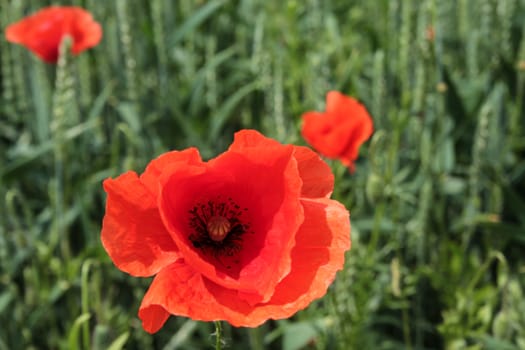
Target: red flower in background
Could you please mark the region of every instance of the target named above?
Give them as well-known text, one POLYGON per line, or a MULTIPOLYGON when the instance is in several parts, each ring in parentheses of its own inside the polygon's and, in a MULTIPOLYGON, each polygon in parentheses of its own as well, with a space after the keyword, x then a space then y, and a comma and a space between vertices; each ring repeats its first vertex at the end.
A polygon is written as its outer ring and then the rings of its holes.
POLYGON ((69 35, 72 39, 72 53, 77 54, 98 44, 102 37, 102 29, 99 23, 94 20, 89 12, 79 7, 71 6, 50 6, 39 11, 17 22, 10 25, 6 29, 5 34, 8 41, 23 45, 43 60, 50 63, 56 63, 58 59, 60 43, 64 36, 69 35))
POLYGON ((339 159, 345 166, 349 167, 350 171, 354 171, 354 162, 358 156, 359 147, 370 137, 373 132, 373 122, 365 107, 356 100, 341 93, 336 91, 331 91, 327 93, 326 102, 326 112, 320 112, 311 111, 303 114, 303 120, 302 135, 309 144, 320 153, 329 158, 339 159))
POLYGON ((226 152, 207 162, 203 162, 196 148, 165 153, 149 163, 142 176, 130 171, 116 178, 103 181, 108 200, 101 235, 103 246, 117 267, 134 276, 155 276, 139 308, 139 316, 146 331, 153 333, 160 329, 171 313, 202 321, 225 320, 235 326, 255 327, 270 319, 287 318, 324 294, 344 262, 344 252, 350 248, 350 227, 349 214, 342 204, 329 198, 333 188, 333 176, 328 166, 312 151, 306 147, 283 145, 252 130, 244 130, 236 134, 234 141, 226 152))

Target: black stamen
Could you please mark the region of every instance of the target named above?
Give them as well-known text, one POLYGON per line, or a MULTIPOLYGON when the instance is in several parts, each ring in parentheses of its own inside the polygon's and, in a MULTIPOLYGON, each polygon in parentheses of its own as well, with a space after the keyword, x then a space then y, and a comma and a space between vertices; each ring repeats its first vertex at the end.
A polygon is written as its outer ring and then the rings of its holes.
MULTIPOLYGON (((209 255, 218 260, 222 257, 231 257, 238 253, 242 247, 243 240, 242 236, 246 233, 254 233, 249 230, 249 225, 243 222, 246 218, 242 218, 242 214, 247 212, 248 208, 242 208, 234 202, 230 196, 226 202, 218 196, 215 200, 209 200, 204 204, 200 202, 195 204, 193 208, 188 211, 190 215, 189 221, 189 225, 191 232, 188 237, 194 247, 201 250, 204 254, 209 255), (223 240, 213 240, 208 229, 208 224, 211 219, 219 216, 229 221, 229 229, 223 240)), ((233 263, 239 263, 237 258, 233 263)), ((225 267, 230 268, 230 266, 225 267)))

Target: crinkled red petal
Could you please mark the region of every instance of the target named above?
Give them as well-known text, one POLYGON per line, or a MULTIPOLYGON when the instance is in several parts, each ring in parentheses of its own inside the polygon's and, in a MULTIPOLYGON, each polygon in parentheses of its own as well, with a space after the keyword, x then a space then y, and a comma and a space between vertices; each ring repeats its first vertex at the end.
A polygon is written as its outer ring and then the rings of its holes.
POLYGON ((128 172, 115 179, 108 179, 104 181, 104 188, 107 193, 106 212, 103 221, 101 235, 102 244, 117 267, 133 276, 150 276, 156 273, 163 267, 175 261, 179 256, 178 249, 163 224, 157 206, 157 200, 152 194, 142 183, 134 172, 128 172))
POLYGON ((305 211, 305 221, 297 233, 295 246, 292 251, 292 266, 290 272, 277 286, 274 294, 269 302, 252 305, 238 298, 237 291, 223 287, 209 280, 184 261, 180 260, 165 268, 155 277, 140 306, 139 315, 146 330, 151 333, 155 332, 163 325, 166 313, 204 321, 225 320, 235 326, 255 327, 270 319, 280 319, 289 317, 326 293, 328 287, 333 280, 337 271, 342 269, 344 261, 344 252, 350 248, 350 229, 349 214, 341 204, 329 199, 302 200, 305 211))
POLYGON ((339 156, 345 145, 347 129, 344 123, 335 121, 338 116, 334 114, 314 112, 308 112, 302 115, 303 121, 303 126, 301 132, 306 141, 315 149, 327 157, 332 158, 336 158, 339 156))
POLYGON ((176 172, 167 172, 159 205, 164 222, 181 251, 185 260, 194 270, 226 288, 233 288, 239 291, 239 297, 252 303, 267 299, 271 296, 276 285, 290 269, 290 255, 294 234, 303 220, 303 214, 299 199, 301 183, 293 153, 293 147, 282 146, 278 149, 254 148, 245 150, 241 153, 229 151, 210 161, 206 167, 188 167, 176 172), (190 216, 187 212, 199 203, 218 202, 231 199, 244 211, 241 218, 242 222, 249 225, 249 229, 242 237, 242 246, 238 253, 231 256, 217 255, 195 247, 190 237, 193 232, 189 226, 190 216))
POLYGON ((94 20, 89 12, 79 7, 71 6, 50 6, 39 11, 11 25, 6 28, 6 37, 8 41, 20 44, 26 47, 43 60, 50 63, 55 63, 58 58, 59 47, 62 39, 66 35, 70 35, 73 41, 72 52, 77 54, 84 50, 92 47, 98 44, 102 37, 102 27, 94 20))
POLYGON ((329 158, 338 158, 346 165, 353 169, 353 163, 358 156, 359 146, 370 137, 373 131, 373 122, 365 107, 356 100, 350 97, 344 95, 337 91, 331 91, 327 93, 326 112, 322 113, 316 112, 308 112, 303 115, 303 123, 302 134, 306 141, 319 152, 329 158))
POLYGON ((294 156, 297 162, 298 169, 301 179, 303 182, 301 194, 302 197, 314 198, 321 197, 329 197, 333 191, 334 183, 334 177, 329 166, 320 158, 318 154, 306 147, 300 146, 294 146, 294 156))
MULTIPOLYGON (((294 157, 297 161, 298 168, 300 177, 303 182, 301 196, 306 197, 322 197, 329 196, 333 190, 334 178, 330 168, 315 152, 306 147, 298 146, 294 146, 294 157)), ((229 150, 242 153, 246 149, 254 147, 269 149, 274 148, 278 149, 284 147, 280 143, 264 136, 258 132, 253 130, 243 130, 236 133, 234 141, 229 150)))
POLYGON ((97 45, 102 40, 102 28, 100 24, 94 20, 90 13, 81 8, 71 7, 69 34, 74 38, 73 42, 72 51, 74 54, 78 54, 83 51, 97 45))
POLYGON ((355 109, 354 115, 350 120, 350 129, 347 143, 340 155, 340 158, 344 159, 350 162, 352 162, 358 158, 359 148, 365 141, 369 139, 373 132, 373 123, 364 106, 358 104, 355 109))
POLYGON ((172 151, 161 154, 160 156, 150 162, 147 166, 144 172, 140 177, 141 182, 149 189, 156 198, 158 198, 160 191, 160 177, 163 172, 177 171, 183 168, 187 165, 194 165, 203 164, 198 150, 192 147, 181 151, 172 151))

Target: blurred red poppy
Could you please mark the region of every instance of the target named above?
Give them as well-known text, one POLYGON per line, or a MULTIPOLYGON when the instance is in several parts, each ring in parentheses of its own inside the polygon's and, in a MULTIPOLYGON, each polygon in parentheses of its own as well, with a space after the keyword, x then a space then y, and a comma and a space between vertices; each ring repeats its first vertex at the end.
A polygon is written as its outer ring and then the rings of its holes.
POLYGON ((331 91, 327 93, 326 102, 326 112, 320 112, 311 111, 303 114, 303 120, 302 135, 309 144, 320 153, 329 158, 338 159, 353 172, 354 168, 354 162, 358 156, 359 147, 370 137, 373 132, 373 122, 365 107, 356 100, 341 93, 336 91, 331 91))
POLYGON ((5 34, 8 41, 23 45, 43 60, 50 63, 56 63, 59 55, 59 48, 62 38, 67 35, 71 37, 72 41, 72 53, 77 54, 98 44, 102 37, 102 29, 99 23, 94 20, 89 12, 79 7, 71 6, 49 6, 17 22, 10 25, 6 28, 5 34))
POLYGON ((237 133, 233 143, 226 152, 204 163, 195 148, 165 153, 149 163, 142 176, 130 171, 116 178, 104 180, 107 201, 101 236, 103 246, 117 267, 134 276, 156 275, 139 308, 139 316, 146 331, 153 333, 160 329, 170 314, 206 321, 224 320, 235 326, 255 327, 270 319, 287 318, 325 294, 337 271, 343 268, 344 254, 350 247, 350 225, 349 214, 342 204, 329 198, 332 191, 334 178, 328 166, 316 153, 305 147, 281 144, 252 130, 244 130, 237 133))

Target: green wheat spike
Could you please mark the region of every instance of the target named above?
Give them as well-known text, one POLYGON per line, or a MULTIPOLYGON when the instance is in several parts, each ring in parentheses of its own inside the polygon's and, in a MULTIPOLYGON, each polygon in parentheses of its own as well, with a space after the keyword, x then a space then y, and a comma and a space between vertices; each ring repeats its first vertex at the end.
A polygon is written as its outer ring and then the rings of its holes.
MULTIPOLYGON (((11 50, 11 58, 13 63, 12 68, 12 83, 15 106, 17 113, 17 119, 21 119, 23 114, 27 111, 31 103, 29 96, 26 93, 25 82, 24 65, 23 63, 27 57, 27 52, 19 46, 11 50)), ((10 6, 10 11, 5 11, 8 16, 13 19, 19 19, 23 17, 22 8, 22 3, 15 3, 10 6)))
POLYGON ((501 53, 501 55, 507 59, 511 58, 510 56, 512 52, 511 34, 513 18, 515 10, 516 5, 515 0, 500 0, 497 4, 497 12, 500 29, 498 32, 499 36, 498 42, 499 42, 501 53))
POLYGON ((40 62, 38 62, 29 68, 31 91, 33 95, 34 116, 35 120, 34 127, 37 140, 42 143, 48 141, 50 136, 51 112, 50 104, 52 92, 52 84, 46 72, 46 65, 40 62))
POLYGON ((416 67, 415 68, 414 87, 412 95, 413 96, 411 110, 416 113, 422 112, 424 102, 426 81, 426 66, 423 60, 420 59, 415 62, 416 67))
MULTIPOLYGON (((271 111, 272 102, 272 98, 269 87, 271 86, 273 76, 272 71, 272 63, 273 63, 271 54, 267 51, 263 51, 260 56, 260 73, 258 74, 261 78, 263 83, 264 92, 264 110, 271 111)), ((262 118, 263 129, 267 130, 271 130, 271 125, 270 118, 262 118)))
POLYGON ((463 2, 449 1, 436 1, 436 10, 437 8, 436 18, 440 21, 439 29, 436 34, 436 45, 441 45, 443 60, 448 66, 458 66, 463 65, 462 60, 464 54, 461 55, 455 54, 459 51, 463 50, 463 44, 460 43, 466 40, 461 31, 470 32, 470 18, 473 14, 467 4, 463 2), (453 46, 460 46, 456 48, 453 46))
MULTIPOLYGON (((14 111, 12 107, 15 95, 14 91, 13 72, 13 65, 11 58, 13 45, 4 40, 0 40, 1 63, 0 68, 2 75, 2 105, 8 115, 10 116, 14 115, 14 111)), ((7 26, 9 21, 7 0, 0 0, 0 27, 5 28, 3 27, 7 26)))
POLYGON ((426 86, 427 85, 426 78, 427 63, 424 58, 424 54, 428 51, 428 40, 426 36, 427 35, 426 31, 429 25, 428 17, 430 16, 428 3, 424 1, 418 9, 416 37, 416 45, 414 52, 414 61, 413 65, 415 65, 413 90, 412 95, 412 104, 411 108, 412 112, 418 113, 422 112, 424 102, 426 86))
POLYGON ((80 105, 81 105, 83 109, 89 108, 90 103, 93 101, 92 86, 91 80, 92 76, 92 69, 90 65, 89 58, 89 52, 86 52, 76 58, 76 63, 78 78, 78 84, 80 105))
POLYGON ((500 83, 495 85, 490 97, 493 108, 493 113, 490 120, 487 150, 484 162, 486 164, 491 164, 496 170, 500 170, 503 168, 503 164, 505 151, 505 147, 508 123, 505 117, 506 114, 504 101, 507 96, 507 91, 504 85, 500 83))
MULTIPOLYGON (((25 64, 23 63, 27 57, 27 53, 20 50, 12 50, 14 63, 13 68, 13 77, 14 87, 16 99, 15 98, 16 107, 18 114, 21 115, 25 114, 27 111, 31 102, 29 96, 26 92, 25 76, 24 72, 25 68, 24 69, 25 64)), ((30 59, 37 60, 34 57, 30 57, 30 59)))
POLYGON ((497 47, 495 40, 495 32, 498 28, 498 24, 493 17, 495 12, 495 8, 493 2, 490 0, 480 0, 478 5, 480 9, 480 36, 483 52, 484 59, 483 64, 489 63, 493 57, 497 54, 492 48, 497 47))
MULTIPOLYGON (((151 10, 153 34, 158 64, 158 77, 161 97, 166 95, 167 91, 168 54, 166 43, 166 36, 164 23, 165 3, 163 0, 154 0, 150 2, 151 10)), ((160 101, 166 101, 163 97, 160 101)))
POLYGON ((478 55, 479 51, 479 42, 480 34, 479 23, 479 3, 474 3, 470 0, 461 0, 458 4, 458 18, 459 38, 464 44, 464 61, 457 60, 459 66, 465 66, 468 78, 474 78, 478 77, 480 64, 478 55))
MULTIPOLYGON (((483 188, 482 177, 482 168, 489 141, 489 136, 491 124, 491 120, 495 112, 490 95, 481 107, 477 121, 477 125, 475 131, 471 154, 471 163, 469 167, 468 186, 469 184, 469 194, 465 208, 466 218, 467 222, 473 222, 474 218, 482 209, 482 202, 481 193, 483 188)), ((474 226, 472 224, 465 235, 466 241, 468 241, 474 230, 474 226)))
POLYGON ((132 101, 136 100, 137 95, 136 72, 136 56, 133 50, 132 37, 127 7, 129 3, 124 0, 116 0, 116 6, 120 44, 122 45, 122 49, 126 81, 127 98, 132 101))
MULTIPOLYGON (((397 18, 398 13, 400 5, 399 0, 393 0, 388 2, 388 25, 387 27, 388 31, 385 35, 385 37, 389 37, 388 33, 397 33, 399 30, 399 22, 397 18)), ((399 40, 386 40, 386 45, 387 49, 386 56, 389 58, 386 62, 390 64, 387 70, 388 71, 392 70, 397 71, 399 64, 399 40)))
POLYGON ((438 37, 437 40, 446 40, 450 37, 454 27, 454 15, 450 7, 451 7, 449 2, 439 1, 435 1, 434 4, 433 9, 435 13, 436 24, 438 33, 437 32, 438 37))
POLYGON ((309 11, 312 11, 312 18, 313 16, 312 24, 314 25, 313 29, 318 32, 325 41, 325 45, 318 50, 320 54, 319 58, 317 74, 318 80, 316 84, 318 88, 319 94, 318 96, 324 96, 328 90, 332 88, 330 82, 333 68, 328 63, 334 44, 329 41, 330 37, 326 23, 326 17, 321 16, 322 10, 321 3, 317 0, 313 0, 309 11))
POLYGON ((380 129, 383 125, 383 121, 385 117, 384 114, 387 108, 386 103, 386 97, 385 56, 383 51, 379 50, 374 54, 373 73, 372 99, 371 108, 371 112, 374 119, 374 124, 376 124, 376 128, 380 129))
MULTIPOLYGON (((13 121, 18 121, 20 117, 18 110, 22 102, 18 101, 23 97, 19 98, 20 86, 20 82, 21 68, 19 56, 22 49, 16 45, 8 43, 4 40, 0 44, 0 48, 2 48, 2 94, 4 99, 10 102, 4 107, 8 113, 13 119, 13 121)), ((6 0, 4 0, 0 3, 2 11, 0 11, 0 23, 3 28, 21 17, 21 10, 12 4, 8 4, 6 0)))
POLYGON ((522 35, 517 56, 515 62, 513 62, 516 66, 517 74, 517 78, 516 105, 510 116, 509 126, 511 138, 511 143, 513 146, 520 140, 523 127, 523 117, 522 112, 525 99, 525 25, 522 30, 522 35))
MULTIPOLYGON (((205 97, 206 103, 211 110, 216 110, 218 103, 218 87, 220 84, 217 80, 216 68, 212 65, 208 65, 210 66, 206 70, 205 78, 206 86, 206 90, 205 97)), ((217 40, 215 36, 210 36, 206 41, 205 53, 206 63, 212 61, 217 49, 217 40)))
MULTIPOLYGON (((106 2, 102 2, 95 0, 88 0, 86 5, 93 13, 93 17, 103 25, 103 40, 93 49, 92 53, 94 57, 94 62, 97 62, 94 66, 96 79, 102 85, 110 78, 116 79, 116 75, 121 71, 116 71, 111 67, 119 67, 120 58, 118 52, 118 31, 115 16, 115 7, 112 3, 106 2)), ((100 85, 95 88, 100 89, 100 85)))
POLYGON ((430 59, 432 47, 431 48, 432 43, 435 39, 435 33, 434 22, 433 18, 434 12, 433 0, 427 0, 420 4, 417 15, 417 21, 416 38, 418 46, 417 48, 422 60, 423 59, 430 59))
POLYGON ((402 1, 401 12, 401 26, 399 38, 399 47, 398 66, 399 76, 402 94, 401 99, 401 104, 405 106, 408 104, 411 98, 410 92, 411 80, 410 68, 411 62, 411 44, 413 36, 412 35, 412 22, 413 0, 402 1))
POLYGON ((278 140, 285 142, 286 134, 286 128, 284 120, 284 108, 283 75, 282 61, 277 59, 274 63, 274 68, 273 91, 272 90, 273 99, 272 104, 273 108, 272 113, 274 117, 275 129, 276 133, 275 135, 278 140))
POLYGON ((468 34, 466 42, 466 63, 468 75, 469 79, 474 79, 479 76, 481 63, 479 54, 480 50, 479 45, 480 40, 479 38, 481 34, 479 30, 475 29, 468 34))
POLYGON ((13 66, 12 62, 10 58, 11 54, 11 47, 6 43, 0 41, 0 49, 2 50, 1 61, 1 65, 0 67, 2 75, 2 105, 4 109, 8 116, 12 117, 15 113, 12 107, 14 102, 14 95, 13 70, 13 66))
POLYGON ((67 127, 78 123, 78 113, 77 106, 75 102, 75 75, 72 70, 73 66, 71 60, 70 46, 72 45, 71 38, 65 37, 60 45, 58 62, 56 68, 55 88, 52 99, 52 110, 51 133, 54 144, 54 176, 53 181, 54 193, 53 202, 55 218, 55 227, 50 236, 50 246, 53 247, 60 242, 61 251, 65 259, 70 258, 70 249, 68 245, 68 240, 64 238, 66 233, 65 210, 68 200, 66 191, 68 187, 68 179, 67 175, 69 172, 65 133, 67 127))
MULTIPOLYGON (((427 179, 420 190, 419 199, 419 207, 416 215, 417 229, 413 241, 417 242, 416 251, 417 262, 418 266, 425 266, 428 260, 428 250, 427 246, 428 238, 428 217, 434 201, 434 187, 431 178, 427 176, 427 179)), ((425 330, 423 326, 424 314, 424 302, 423 297, 419 292, 415 297, 416 301, 415 312, 415 347, 419 349, 423 348, 423 339, 425 330)))
POLYGON ((260 12, 255 19, 255 23, 253 31, 253 36, 251 54, 251 65, 254 72, 258 73, 261 68, 261 63, 263 59, 262 54, 263 56, 264 49, 263 51, 265 27, 264 25, 265 21, 265 16, 264 12, 260 12))
POLYGON ((6 199, 2 198, 3 202, 5 199, 5 219, 9 218, 9 227, 16 231, 23 231, 23 226, 19 217, 19 214, 17 210, 17 204, 21 201, 19 192, 17 188, 13 188, 8 190, 5 194, 5 198, 6 199))
POLYGON ((471 29, 471 23, 472 13, 469 7, 470 0, 458 0, 456 3, 457 20, 458 22, 457 30, 457 34, 460 39, 464 41, 466 40, 471 29))
MULTIPOLYGON (((494 107, 494 112, 491 118, 489 130, 487 151, 484 162, 485 164, 490 166, 497 176, 503 178, 505 171, 505 163, 508 150, 509 140, 507 136, 509 133, 508 124, 504 117, 506 115, 505 110, 506 109, 505 102, 507 95, 506 87, 500 83, 495 86, 491 99, 494 107)), ((490 214, 494 214, 498 215, 502 213, 503 209, 503 191, 501 186, 498 182, 489 184, 487 203, 487 209, 490 214)))

